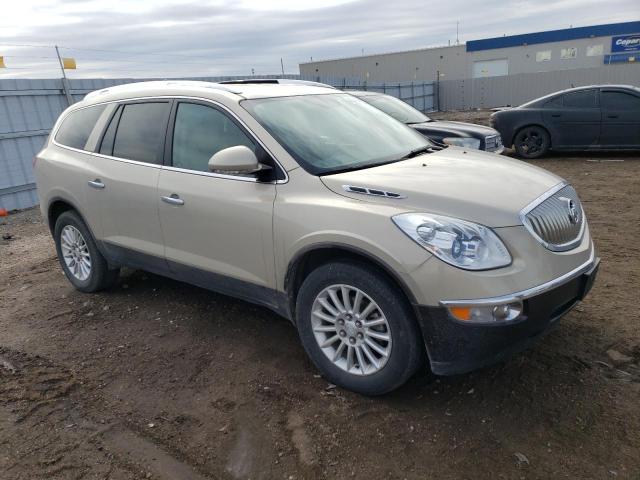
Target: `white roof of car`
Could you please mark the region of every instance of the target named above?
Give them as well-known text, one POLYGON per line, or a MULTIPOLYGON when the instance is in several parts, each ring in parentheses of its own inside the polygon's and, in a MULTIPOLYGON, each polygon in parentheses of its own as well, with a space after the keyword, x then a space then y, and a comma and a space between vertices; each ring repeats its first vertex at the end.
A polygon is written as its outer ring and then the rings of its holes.
POLYGON ((228 98, 233 97, 247 99, 306 95, 328 94, 340 92, 329 86, 317 86, 304 82, 286 81, 286 83, 249 83, 227 84, 199 81, 169 80, 130 83, 111 87, 91 92, 85 96, 85 103, 89 104, 122 99, 153 96, 195 96, 213 98, 223 96, 228 98))

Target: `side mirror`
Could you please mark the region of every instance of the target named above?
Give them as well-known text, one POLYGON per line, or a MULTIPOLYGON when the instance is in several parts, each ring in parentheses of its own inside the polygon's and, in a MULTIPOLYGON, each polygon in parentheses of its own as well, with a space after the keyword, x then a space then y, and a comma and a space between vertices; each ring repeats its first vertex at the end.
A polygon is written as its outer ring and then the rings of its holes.
POLYGON ((257 158, 253 151, 244 145, 238 145, 221 150, 214 154, 210 159, 208 163, 209 171, 213 172, 231 174, 247 174, 256 173, 263 169, 263 166, 259 163, 257 158))

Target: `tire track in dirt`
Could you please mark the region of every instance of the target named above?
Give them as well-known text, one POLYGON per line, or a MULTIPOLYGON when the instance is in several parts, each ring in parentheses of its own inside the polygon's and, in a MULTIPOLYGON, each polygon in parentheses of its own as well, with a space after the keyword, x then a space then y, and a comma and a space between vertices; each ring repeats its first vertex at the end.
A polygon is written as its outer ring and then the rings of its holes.
POLYGON ((35 357, 0 347, 0 438, 5 439, 0 442, 0 479, 23 480, 66 478, 79 478, 89 471, 93 474, 101 472, 108 478, 148 478, 164 480, 204 480, 208 477, 202 475, 189 464, 173 456, 151 440, 137 433, 110 416, 96 419, 87 409, 82 398, 91 397, 82 383, 72 372, 41 357, 35 357), (42 435, 43 429, 50 434, 42 435))

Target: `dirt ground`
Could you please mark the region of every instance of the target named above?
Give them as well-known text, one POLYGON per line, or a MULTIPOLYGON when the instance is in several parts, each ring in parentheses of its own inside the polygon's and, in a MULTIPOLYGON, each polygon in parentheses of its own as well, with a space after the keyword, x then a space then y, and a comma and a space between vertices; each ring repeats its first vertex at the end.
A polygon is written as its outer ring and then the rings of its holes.
MULTIPOLYGON (((533 348, 499 365, 462 376, 435 379, 424 372, 395 393, 379 398, 366 398, 327 384, 306 358, 292 325, 265 309, 140 271, 124 271, 116 289, 90 296, 73 290, 58 265, 52 240, 35 208, 0 219, 0 234, 11 239, 0 240, 0 479, 309 479, 313 478, 398 479, 640 479, 640 326, 637 302, 640 283, 640 155, 603 154, 595 156, 555 155, 535 163, 572 181, 581 195, 602 263, 597 283, 589 297, 533 348)), ((487 112, 437 116, 487 121, 487 112)))

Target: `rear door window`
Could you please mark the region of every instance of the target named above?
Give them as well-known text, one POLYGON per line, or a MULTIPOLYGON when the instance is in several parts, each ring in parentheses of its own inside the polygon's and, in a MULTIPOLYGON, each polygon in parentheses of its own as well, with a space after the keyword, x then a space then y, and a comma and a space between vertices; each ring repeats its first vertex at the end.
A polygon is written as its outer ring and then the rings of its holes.
POLYGON ((63 121, 56 133, 55 139, 59 144, 70 147, 83 150, 95 126, 98 119, 106 107, 106 105, 95 106, 84 108, 71 112, 63 121))
POLYGON ((598 106, 597 101, 597 91, 594 89, 590 90, 582 90, 565 94, 563 97, 563 103, 564 107, 573 108, 594 108, 598 106))
POLYGON ((113 156, 126 159, 155 164, 162 164, 163 151, 166 128, 170 106, 170 102, 145 102, 124 105, 118 124, 113 143, 113 156))
POLYGON ((640 97, 620 91, 602 91, 602 105, 605 110, 633 110, 640 111, 640 97))

